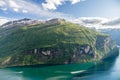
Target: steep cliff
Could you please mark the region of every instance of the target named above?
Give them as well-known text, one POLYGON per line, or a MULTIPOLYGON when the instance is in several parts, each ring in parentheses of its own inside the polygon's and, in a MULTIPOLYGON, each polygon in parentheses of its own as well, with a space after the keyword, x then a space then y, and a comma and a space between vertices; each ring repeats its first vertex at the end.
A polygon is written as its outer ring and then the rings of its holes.
POLYGON ((73 24, 62 19, 52 19, 54 20, 46 21, 46 23, 42 23, 35 25, 30 25, 17 28, 14 30, 9 31, 6 35, 0 37, 0 66, 6 66, 4 67, 11 66, 22 66, 26 65, 45 64, 68 64, 73 63, 92 62, 100 60, 103 58, 107 57, 110 54, 117 54, 115 53, 109 53, 112 51, 116 48, 115 45, 111 39, 109 35, 106 35, 87 28, 74 24, 73 24))

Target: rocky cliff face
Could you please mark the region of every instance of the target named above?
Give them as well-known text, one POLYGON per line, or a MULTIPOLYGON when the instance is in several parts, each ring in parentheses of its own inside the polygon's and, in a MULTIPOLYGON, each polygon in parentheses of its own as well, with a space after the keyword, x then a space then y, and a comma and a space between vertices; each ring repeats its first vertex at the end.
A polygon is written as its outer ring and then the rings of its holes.
POLYGON ((90 45, 86 44, 82 45, 77 45, 79 44, 72 45, 76 48, 75 50, 71 52, 69 46, 68 48, 64 48, 64 52, 63 49, 57 48, 48 47, 46 48, 37 48, 25 51, 22 55, 19 55, 17 54, 11 57, 9 57, 4 61, 0 63, 2 67, 3 66, 6 65, 10 66, 10 65, 14 66, 18 65, 17 66, 27 65, 42 64, 66 64, 86 62, 95 61, 101 60, 101 59, 109 57, 117 54, 119 52, 117 51, 112 51, 117 49, 114 48, 116 48, 113 42, 110 37, 97 36, 97 37, 94 47, 95 45, 96 50, 90 45), (68 54, 69 53, 71 54, 68 54))
POLYGON ((2 28, 9 28, 18 27, 22 27, 28 25, 34 25, 44 23, 44 21, 34 20, 26 18, 22 19, 13 21, 10 21, 0 26, 2 28))
POLYGON ((99 29, 99 31, 110 35, 114 41, 117 45, 120 45, 120 28, 111 28, 107 29, 99 29))
POLYGON ((115 44, 111 38, 110 36, 105 37, 103 36, 99 36, 101 35, 97 36, 97 38, 95 46, 99 54, 100 52, 101 56, 97 56, 102 58, 101 59, 109 57, 113 55, 114 57, 114 55, 118 55, 119 53, 117 48, 115 44))
POLYGON ((115 45, 110 37, 110 36, 100 33, 99 33, 95 31, 78 25, 67 22, 63 20, 62 21, 58 19, 54 19, 47 22, 45 23, 52 23, 50 24, 43 24, 27 26, 16 29, 14 30, 16 31, 12 31, 3 37, 0 38, 0 66, 6 66, 4 67, 13 66, 22 66, 26 65, 45 64, 67 64, 76 63, 91 62, 98 61, 104 58, 108 57, 112 55, 117 54, 115 51, 115 45))
POLYGON ((96 45, 95 43, 96 48, 105 52, 108 52, 115 46, 111 38, 109 37, 111 36, 106 37, 102 36, 97 36, 96 45))

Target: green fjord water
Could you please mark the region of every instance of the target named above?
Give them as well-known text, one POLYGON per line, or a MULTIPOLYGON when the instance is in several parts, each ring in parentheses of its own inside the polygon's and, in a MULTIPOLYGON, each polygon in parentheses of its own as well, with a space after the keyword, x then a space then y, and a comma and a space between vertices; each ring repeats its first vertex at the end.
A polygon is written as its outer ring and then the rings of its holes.
POLYGON ((94 63, 88 63, 86 64, 74 64, 64 65, 44 66, 39 66, 41 65, 34 67, 36 66, 32 67, 18 67, 10 68, 0 69, 0 80, 64 80, 68 79, 68 80, 72 78, 72 77, 76 72, 80 72, 84 71, 84 70, 89 68, 91 66, 92 68, 93 64, 94 63))
POLYGON ((111 58, 101 62, 100 64, 95 66, 91 68, 87 71, 83 73, 75 75, 72 79, 73 80, 120 80, 120 56, 116 56, 118 57, 111 58))
POLYGON ((8 68, 0 69, 0 80, 105 80, 103 79, 108 80, 120 80, 120 56, 119 56, 115 58, 111 58, 107 60, 101 62, 100 64, 93 67, 92 67, 93 66, 93 63, 82 64, 82 67, 81 64, 76 64, 62 65, 48 66, 44 66, 28 67, 20 67, 8 68), (86 69, 91 66, 91 68, 87 70, 86 69))

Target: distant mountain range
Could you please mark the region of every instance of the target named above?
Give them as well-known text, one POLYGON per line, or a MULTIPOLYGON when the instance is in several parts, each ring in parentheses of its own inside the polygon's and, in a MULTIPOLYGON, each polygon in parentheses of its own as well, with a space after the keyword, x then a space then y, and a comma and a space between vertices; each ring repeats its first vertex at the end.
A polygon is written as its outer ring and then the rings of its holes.
POLYGON ((120 45, 120 28, 111 28, 107 29, 99 29, 99 31, 107 34, 111 34, 110 35, 114 41, 117 45, 120 45))

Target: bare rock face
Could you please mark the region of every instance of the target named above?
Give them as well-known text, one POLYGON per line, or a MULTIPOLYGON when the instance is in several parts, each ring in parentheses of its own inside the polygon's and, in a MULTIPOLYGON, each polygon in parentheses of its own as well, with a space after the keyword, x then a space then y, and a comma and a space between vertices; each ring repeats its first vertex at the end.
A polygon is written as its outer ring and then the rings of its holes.
POLYGON ((112 37, 107 36, 109 37, 97 36, 96 45, 95 43, 96 48, 100 50, 105 52, 109 52, 114 46, 115 48, 115 46, 111 38, 112 37))
POLYGON ((57 18, 45 21, 36 20, 28 19, 30 18, 26 18, 18 20, 10 21, 0 26, 2 28, 7 28, 7 29, 15 27, 19 27, 31 25, 43 24, 47 24, 47 25, 51 24, 55 24, 61 22, 65 22, 65 19, 63 19, 57 18))
POLYGON ((24 53, 21 57, 21 54, 20 56, 16 56, 16 57, 10 60, 9 59, 9 63, 16 63, 17 65, 18 61, 17 63, 16 58, 20 59, 23 55, 26 56, 35 56, 38 61, 42 62, 42 61, 47 63, 50 64, 68 64, 76 62, 77 63, 84 62, 91 59, 94 59, 95 55, 95 53, 93 49, 90 45, 73 45, 77 48, 76 49, 73 53, 72 51, 71 54, 72 55, 66 54, 71 52, 67 51, 69 50, 67 47, 66 52, 61 52, 64 50, 57 48, 50 48, 52 47, 46 48, 37 48, 30 50, 29 50, 25 52, 24 53))
POLYGON ((30 25, 34 25, 44 23, 44 21, 34 20, 26 18, 18 20, 16 20, 8 22, 2 25, 1 24, 1 28, 7 28, 20 27, 30 25))

